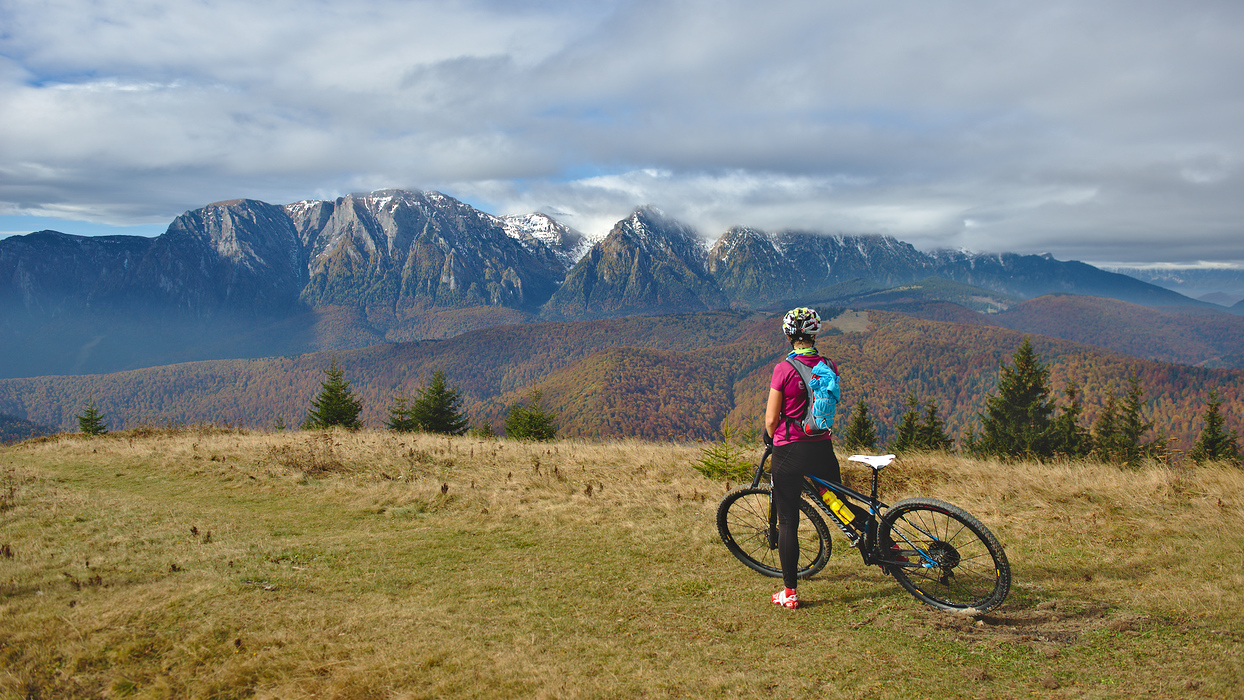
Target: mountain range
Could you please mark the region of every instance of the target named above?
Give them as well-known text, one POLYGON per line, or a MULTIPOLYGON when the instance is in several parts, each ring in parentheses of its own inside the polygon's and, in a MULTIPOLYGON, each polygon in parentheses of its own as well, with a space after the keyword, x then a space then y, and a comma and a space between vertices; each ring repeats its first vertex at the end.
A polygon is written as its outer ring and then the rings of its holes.
POLYGON ((652 208, 642 206, 595 242, 544 214, 496 217, 438 192, 383 190, 325 201, 309 200, 279 206, 246 199, 215 203, 179 216, 160 237, 80 237, 47 230, 0 240, 0 377, 95 373, 194 360, 284 355, 453 336, 491 326, 548 320, 565 321, 725 309, 766 309, 821 300, 849 301, 849 289, 868 294, 932 278, 950 280, 983 290, 970 296, 1028 299, 1052 293, 1090 295, 1154 307, 1205 307, 1209 305, 1128 276, 1048 256, 940 251, 926 254, 895 238, 879 235, 833 236, 797 231, 767 232, 741 226, 728 230, 710 245, 694 230, 652 208))

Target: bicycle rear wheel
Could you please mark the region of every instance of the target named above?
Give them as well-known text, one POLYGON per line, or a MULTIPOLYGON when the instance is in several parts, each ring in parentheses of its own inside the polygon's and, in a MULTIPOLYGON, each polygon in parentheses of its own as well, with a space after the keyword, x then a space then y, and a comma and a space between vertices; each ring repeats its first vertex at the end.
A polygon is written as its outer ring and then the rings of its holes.
MULTIPOLYGON (((776 516, 772 508, 769 488, 745 488, 733 491, 721 501, 717 514, 717 525, 722 540, 732 554, 747 566, 766 576, 780 578, 782 574, 777 548, 776 516)), ((798 530, 799 546, 799 566, 797 574, 798 578, 807 578, 819 572, 827 563, 832 547, 829 530, 823 519, 808 502, 800 500, 801 517, 798 530)))
POLYGON ((999 606, 1008 595, 1011 579, 1010 569, 1004 550, 994 535, 972 515, 953 505, 935 499, 913 498, 895 503, 884 515, 880 529, 882 554, 887 560, 884 565, 902 587, 919 600, 938 609, 969 614, 984 613, 999 606))

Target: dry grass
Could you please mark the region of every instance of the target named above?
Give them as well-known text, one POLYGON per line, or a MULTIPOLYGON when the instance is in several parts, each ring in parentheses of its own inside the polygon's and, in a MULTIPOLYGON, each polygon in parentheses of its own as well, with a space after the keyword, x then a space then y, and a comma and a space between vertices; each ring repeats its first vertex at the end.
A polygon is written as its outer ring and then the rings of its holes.
POLYGON ((1155 465, 1130 473, 1099 464, 1006 465, 939 456, 904 459, 883 473, 884 499, 920 494, 950 500, 979 516, 1007 546, 1016 581, 1010 600, 989 617, 962 619, 925 609, 838 542, 829 567, 800 590, 809 605, 795 613, 775 609, 764 600, 777 585, 734 562, 717 539, 713 513, 727 485, 704 479, 693 467, 699 446, 634 442, 525 444, 498 439, 441 438, 372 432, 271 434, 188 427, 99 437, 56 436, 0 450, 0 691, 9 697, 620 697, 646 695, 733 697, 874 696, 881 694, 964 697, 1184 695, 1233 696, 1241 680, 1241 513, 1244 473, 1229 468, 1171 469, 1155 465))

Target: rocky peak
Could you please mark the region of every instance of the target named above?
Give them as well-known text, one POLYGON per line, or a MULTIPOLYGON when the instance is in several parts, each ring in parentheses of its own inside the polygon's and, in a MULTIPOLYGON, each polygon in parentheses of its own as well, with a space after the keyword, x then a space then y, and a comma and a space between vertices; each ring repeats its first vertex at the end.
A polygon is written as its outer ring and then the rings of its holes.
POLYGON ((680 312, 722 307, 724 303, 720 289, 708 271, 706 249, 692 228, 666 217, 652 207, 640 207, 628 218, 618 222, 606 237, 597 243, 567 274, 566 280, 545 306, 544 314, 551 318, 573 318, 680 312))
POLYGON ((501 225, 506 234, 519 241, 526 247, 530 249, 543 245, 554 253, 569 270, 590 248, 586 236, 543 213, 535 213, 525 215, 509 215, 500 218, 501 225))
POLYGON ((164 298, 181 310, 199 314, 272 312, 295 305, 306 275, 298 234, 283 208, 253 200, 241 199, 215 203, 179 216, 161 236, 157 237, 127 286, 134 296, 155 295, 164 298))
POLYGON ((200 241, 207 247, 215 251, 220 258, 258 273, 293 274, 296 278, 299 265, 299 244, 297 234, 283 208, 250 199, 238 199, 210 204, 201 209, 187 212, 173 221, 165 233, 158 239, 186 237, 200 241))

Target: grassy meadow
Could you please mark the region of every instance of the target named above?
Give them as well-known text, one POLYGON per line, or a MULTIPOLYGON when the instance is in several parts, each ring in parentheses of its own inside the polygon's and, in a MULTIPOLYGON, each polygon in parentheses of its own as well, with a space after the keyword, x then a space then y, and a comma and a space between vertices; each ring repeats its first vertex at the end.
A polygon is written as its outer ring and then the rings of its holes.
POLYGON ((561 441, 544 444, 375 432, 280 433, 190 428, 166 431, 143 429, 97 437, 60 435, 0 448, 0 696, 10 698, 108 697, 317 698, 843 697, 990 698, 1240 697, 1244 675, 1244 469, 1149 466, 1134 472, 1095 463, 1008 465, 935 455, 902 459, 883 472, 883 499, 925 494, 961 505, 990 527, 1007 548, 1015 582, 1006 604, 986 616, 966 617, 928 610, 838 540, 827 569, 800 587, 804 608, 788 612, 767 602, 781 582, 759 576, 731 558, 715 532, 716 503, 732 485, 706 479, 692 468, 699 444, 561 441))

